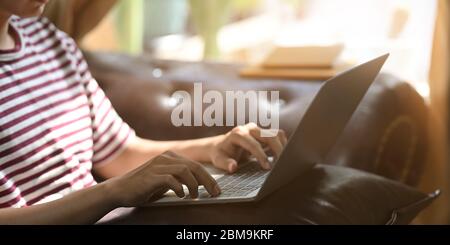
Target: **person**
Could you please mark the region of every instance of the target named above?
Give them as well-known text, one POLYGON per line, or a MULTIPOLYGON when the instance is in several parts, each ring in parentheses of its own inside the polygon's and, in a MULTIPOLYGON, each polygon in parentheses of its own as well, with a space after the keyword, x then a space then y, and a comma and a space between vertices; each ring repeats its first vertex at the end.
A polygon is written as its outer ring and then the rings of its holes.
POLYGON ((82 54, 73 40, 40 15, 48 0, 0 0, 0 224, 85 224, 94 223, 110 211, 118 207, 139 206, 156 199, 171 188, 180 198, 185 195, 181 185, 186 185, 192 198, 198 196, 198 186, 203 186, 213 196, 220 195, 220 187, 199 163, 211 164, 230 173, 236 171, 238 162, 249 155, 254 156, 265 170, 270 168, 264 148, 268 147, 273 154, 279 155, 287 140, 283 131, 272 137, 260 137, 260 127, 252 123, 236 127, 226 134, 207 138, 179 141, 156 141, 139 138, 134 132, 118 115, 100 87, 90 73, 82 54), (98 184, 94 179, 94 174, 106 180, 98 184))

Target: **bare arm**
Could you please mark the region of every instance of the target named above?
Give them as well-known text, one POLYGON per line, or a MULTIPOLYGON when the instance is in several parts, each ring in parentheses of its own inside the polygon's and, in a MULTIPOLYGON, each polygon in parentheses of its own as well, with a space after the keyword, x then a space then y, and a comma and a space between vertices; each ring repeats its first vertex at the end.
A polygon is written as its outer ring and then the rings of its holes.
POLYGON ((199 163, 194 162, 170 152, 166 152, 153 158, 132 171, 122 176, 110 179, 104 182, 88 188, 75 192, 55 201, 22 208, 8 208, 0 209, 0 224, 90 224, 95 222, 116 207, 133 207, 142 205, 151 201, 158 197, 163 193, 170 189, 174 190, 179 197, 183 197, 185 194, 183 190, 182 183, 188 187, 191 196, 196 197, 198 194, 198 186, 203 185, 212 196, 216 196, 221 192, 214 179, 203 169, 199 163))
POLYGON ((186 158, 203 163, 211 163, 215 166, 231 173, 237 169, 237 162, 247 155, 252 155, 257 158, 263 168, 270 168, 264 148, 267 146, 277 157, 281 152, 283 147, 287 141, 285 134, 281 129, 277 136, 264 138, 260 136, 260 129, 255 124, 251 123, 244 126, 240 126, 235 128, 226 134, 206 138, 178 141, 154 141, 135 137, 134 141, 129 143, 126 149, 117 157, 110 162, 95 168, 96 173, 106 179, 124 174, 136 168, 149 159, 168 150, 172 151, 186 158))
POLYGON ((252 124, 248 125, 237 127, 226 134, 208 138, 183 141, 168 141, 164 142, 147 140, 136 138, 120 155, 110 162, 100 167, 96 167, 96 171, 108 180, 98 185, 75 192, 55 201, 23 208, 10 208, 0 209, 0 224, 89 224, 95 222, 116 207, 124 207, 138 206, 151 201, 169 189, 173 189, 180 198, 184 196, 182 184, 187 186, 192 197, 196 197, 198 193, 198 186, 203 185, 211 195, 218 195, 220 190, 213 178, 196 162, 189 160, 188 158, 198 161, 212 162, 215 166, 232 172, 236 170, 237 162, 245 151, 256 157, 264 168, 269 168, 263 148, 265 144, 278 156, 281 152, 282 146, 287 142, 282 130, 276 137, 264 138, 259 137, 259 128, 252 124), (165 152, 169 149, 176 153, 165 152))
POLYGON ((93 223, 102 217, 117 206, 117 202, 115 202, 107 183, 106 182, 101 184, 75 192, 55 201, 22 208, 8 208, 0 209, 0 224, 88 224, 93 223))
POLYGON ((163 153, 169 150, 184 157, 200 162, 209 162, 208 154, 206 154, 213 144, 215 137, 180 141, 156 141, 144 139, 136 137, 128 144, 126 149, 118 156, 108 163, 103 164, 99 167, 95 167, 95 172, 103 178, 107 179, 124 174, 138 167, 153 157, 163 153))

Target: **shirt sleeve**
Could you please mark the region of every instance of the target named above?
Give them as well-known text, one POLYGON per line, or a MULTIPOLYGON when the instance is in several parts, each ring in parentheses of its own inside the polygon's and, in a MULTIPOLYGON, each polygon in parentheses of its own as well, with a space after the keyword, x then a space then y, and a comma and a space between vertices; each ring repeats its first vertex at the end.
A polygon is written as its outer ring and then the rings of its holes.
POLYGON ((59 40, 59 45, 66 51, 65 54, 71 61, 73 70, 78 76, 87 97, 90 110, 93 146, 93 152, 92 163, 97 166, 108 162, 120 154, 121 151, 125 149, 127 145, 135 136, 135 132, 124 122, 113 108, 111 103, 103 91, 89 71, 88 66, 82 54, 75 41, 65 33, 59 30, 45 18, 40 17, 39 20, 48 25, 48 29, 55 32, 59 40))
POLYGON ((93 155, 92 162, 95 167, 108 162, 117 156, 135 136, 134 130, 130 128, 128 124, 124 122, 114 109, 110 101, 106 96, 104 92, 95 79, 91 75, 88 69, 88 67, 80 51, 77 49, 76 53, 81 80, 85 88, 89 103, 93 135, 93 155))

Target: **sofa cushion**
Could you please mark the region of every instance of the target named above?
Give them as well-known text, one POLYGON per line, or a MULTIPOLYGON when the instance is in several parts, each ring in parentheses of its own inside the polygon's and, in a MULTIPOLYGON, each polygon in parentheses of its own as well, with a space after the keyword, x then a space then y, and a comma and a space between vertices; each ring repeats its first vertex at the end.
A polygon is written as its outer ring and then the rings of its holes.
POLYGON ((115 210, 101 220, 99 224, 379 224, 407 224, 422 210, 426 207, 439 195, 439 191, 429 194, 424 194, 399 182, 394 181, 372 174, 350 168, 327 165, 318 165, 311 170, 265 198, 254 203, 214 204, 186 206, 160 207, 146 207, 115 210))

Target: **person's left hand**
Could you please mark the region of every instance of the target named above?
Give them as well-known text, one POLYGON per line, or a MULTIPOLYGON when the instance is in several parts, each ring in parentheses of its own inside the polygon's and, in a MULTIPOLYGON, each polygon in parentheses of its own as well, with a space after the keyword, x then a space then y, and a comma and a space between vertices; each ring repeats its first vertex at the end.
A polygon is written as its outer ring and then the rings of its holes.
POLYGON ((211 151, 209 152, 211 161, 214 166, 232 173, 236 171, 238 166, 238 162, 246 158, 250 155, 254 156, 258 161, 263 169, 270 169, 270 164, 268 160, 268 157, 264 149, 268 147, 273 154, 277 157, 281 154, 283 148, 287 142, 286 136, 283 130, 278 130, 277 136, 269 137, 261 137, 261 129, 254 123, 250 123, 245 125, 236 127, 226 134, 215 137, 211 151))

